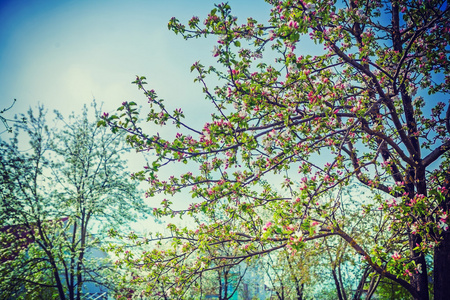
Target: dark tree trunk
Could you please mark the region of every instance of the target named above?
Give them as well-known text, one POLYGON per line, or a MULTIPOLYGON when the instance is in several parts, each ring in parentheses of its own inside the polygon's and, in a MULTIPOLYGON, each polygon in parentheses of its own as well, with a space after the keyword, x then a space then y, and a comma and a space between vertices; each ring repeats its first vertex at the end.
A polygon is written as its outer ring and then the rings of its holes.
MULTIPOLYGON (((439 246, 435 248, 434 255, 434 300, 444 300, 449 298, 450 294, 450 231, 445 231, 442 233, 441 240, 439 246)), ((445 199, 441 205, 443 211, 448 212, 450 207, 450 170, 446 171, 444 186, 445 190, 444 195, 445 199)), ((450 134, 450 106, 447 112, 446 116, 447 122, 447 129, 450 134)))
POLYGON ((434 257, 434 300, 445 300, 449 299, 450 295, 450 236, 450 232, 445 232, 442 237, 443 238, 439 246, 435 248, 434 257))
POLYGON ((340 300, 344 300, 343 295, 342 297, 341 289, 338 278, 337 277, 335 269, 332 269, 332 274, 335 284, 337 290, 338 298, 340 300))
POLYGON ((382 277, 381 275, 377 274, 375 274, 372 278, 370 282, 369 288, 366 295, 365 300, 370 300, 374 294, 377 288, 382 277))
POLYGON ((304 287, 304 283, 301 283, 300 286, 298 281, 297 280, 296 284, 297 300, 303 300, 303 293, 304 287))
POLYGON ((341 289, 343 299, 346 300, 348 299, 347 296, 343 282, 342 277, 341 271, 341 267, 342 255, 339 259, 338 271, 339 281, 339 282, 341 289))
POLYGON ((62 283, 59 276, 57 269, 54 269, 53 274, 56 281, 56 283, 58 291, 59 296, 61 300, 65 300, 66 299, 62 283))
POLYGON ((371 270, 370 266, 366 266, 360 280, 357 288, 353 296, 352 300, 357 300, 361 299, 362 294, 364 289, 364 285, 372 269, 371 270))
POLYGON ((411 280, 411 284, 416 290, 419 296, 414 299, 416 300, 429 300, 428 286, 428 282, 427 267, 424 254, 423 253, 412 250, 416 245, 421 243, 421 239, 419 235, 415 235, 411 234, 410 237, 410 243, 411 255, 414 259, 415 263, 422 266, 422 273, 417 273, 413 270, 409 270, 412 272, 411 280))
POLYGON ((223 284, 222 284, 220 271, 218 271, 218 280, 219 294, 218 292, 219 296, 219 300, 223 300, 222 296, 222 292, 223 284))

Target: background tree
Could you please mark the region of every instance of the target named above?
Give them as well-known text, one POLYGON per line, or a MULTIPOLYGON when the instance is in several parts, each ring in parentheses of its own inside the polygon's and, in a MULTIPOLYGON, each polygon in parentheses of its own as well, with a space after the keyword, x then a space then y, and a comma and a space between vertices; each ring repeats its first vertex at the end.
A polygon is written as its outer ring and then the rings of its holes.
POLYGON ((81 299, 87 282, 109 287, 107 280, 100 275, 101 269, 108 267, 102 264, 101 257, 94 257, 94 251, 100 251, 101 242, 106 238, 106 229, 114 228, 119 229, 127 222, 135 220, 138 214, 146 213, 146 209, 135 182, 130 182, 123 154, 127 152, 121 135, 113 135, 103 128, 96 128, 96 120, 90 122, 86 106, 80 118, 72 115, 67 123, 61 115, 57 114, 57 121, 64 123, 62 129, 54 128, 50 130, 45 120, 45 111, 41 106, 36 112, 29 111, 26 124, 16 124, 13 139, 0 141, 1 162, 0 177, 1 203, 0 218, 2 226, 1 241, 3 245, 0 284, 1 298, 39 297, 44 289, 55 290, 57 299, 81 299))
MULTIPOLYGON (((305 242, 335 235, 346 241, 378 274, 399 284, 416 299, 429 299, 428 275, 434 269, 434 299, 444 299, 450 292, 450 273, 446 271, 450 266, 448 222, 449 187, 450 112, 447 100, 450 80, 449 75, 450 10, 446 0, 420 1, 270 1, 273 7, 267 25, 250 18, 240 25, 227 4, 217 5, 202 23, 198 17, 191 18, 187 27, 173 17, 168 27, 187 39, 205 36, 217 36, 217 44, 213 50, 219 66, 208 68, 197 62, 191 67, 216 113, 198 130, 186 123, 181 109, 170 110, 153 90, 144 89, 145 77, 138 77, 134 83, 144 91, 149 103, 147 121, 160 125, 174 126, 178 132, 174 138, 167 135, 147 133, 138 125, 139 115, 136 103, 124 103, 117 115, 105 115, 103 124, 109 124, 113 130, 127 129, 129 143, 137 149, 156 153, 155 160, 135 176, 150 183, 149 196, 162 193, 170 198, 188 188, 196 201, 185 210, 171 210, 172 199, 165 200, 155 212, 161 215, 205 214, 211 217, 220 210, 226 216, 220 221, 202 226, 195 231, 176 230, 175 235, 189 237, 187 251, 199 253, 198 263, 187 266, 180 262, 171 269, 174 273, 207 271, 201 264, 233 264, 252 256, 259 256, 284 248, 295 250, 302 248, 305 242), (361 244, 346 230, 342 204, 348 201, 332 191, 345 189, 353 178, 373 192, 372 200, 360 207, 362 213, 380 208, 390 222, 378 234, 376 246, 361 244), (186 162, 191 170, 160 180, 157 176, 159 170, 186 162), (303 42, 309 39, 322 47, 313 56, 304 52, 303 42), (224 84, 210 89, 207 82, 209 74, 216 74, 224 84), (218 244, 230 246, 234 255, 221 256, 218 244), (271 218, 261 218, 260 209, 270 213, 271 218), (434 265, 426 260, 426 255, 434 255, 434 265)), ((174 257, 166 252, 143 255, 139 260, 150 274, 160 271, 174 257)))
MULTIPOLYGON (((16 122, 19 120, 13 119, 9 119, 3 116, 3 114, 11 109, 14 105, 16 101, 16 99, 14 99, 13 103, 8 107, 4 108, 0 110, 0 120, 5 128, 6 128, 6 131, 11 132, 12 130, 12 129, 8 124, 8 122, 16 122)), ((23 119, 19 121, 22 122, 26 121, 23 119)))
POLYGON ((226 266, 219 269, 215 270, 215 272, 209 272, 204 274, 208 274, 213 278, 206 278, 203 275, 200 285, 200 294, 194 292, 196 291, 191 292, 191 295, 196 296, 200 299, 199 295, 216 295, 218 300, 239 299, 239 290, 242 290, 242 280, 246 273, 248 266, 237 266, 226 266))
POLYGON ((296 300, 308 299, 308 294, 305 290, 305 285, 313 285, 312 280, 315 274, 311 267, 317 261, 314 256, 318 254, 314 249, 302 249, 301 254, 294 256, 290 255, 286 250, 275 253, 271 253, 264 259, 259 260, 258 265, 266 272, 267 280, 270 289, 274 291, 273 296, 276 299, 298 299, 296 300))

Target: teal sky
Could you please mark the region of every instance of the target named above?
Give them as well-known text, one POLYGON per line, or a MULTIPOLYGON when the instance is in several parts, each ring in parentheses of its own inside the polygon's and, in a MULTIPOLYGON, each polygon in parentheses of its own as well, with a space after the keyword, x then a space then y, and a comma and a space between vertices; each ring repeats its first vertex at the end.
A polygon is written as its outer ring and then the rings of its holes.
MULTIPOLYGON (((144 0, 121 1, 117 0, 79 1, 64 0, 1 0, 0 8, 0 107, 8 107, 15 97, 17 104, 5 117, 11 117, 16 114, 25 112, 28 108, 42 104, 50 110, 56 109, 67 115, 73 111, 79 111, 83 104, 89 104, 94 98, 99 102, 104 102, 104 110, 111 111, 118 107, 125 100, 139 100, 141 93, 130 83, 136 74, 148 77, 149 86, 157 91, 161 98, 180 103, 198 98, 203 99, 199 85, 193 83, 194 74, 189 73, 189 68, 195 61, 200 60, 207 65, 215 63, 211 51, 215 41, 202 39, 186 41, 167 29, 168 20, 174 16, 185 22, 195 15, 204 18, 213 7, 216 1, 198 0, 174 0, 166 1, 144 0)), ((261 21, 267 21, 269 6, 261 0, 229 1, 235 14, 244 23, 247 16, 252 16, 261 21)))
MULTIPOLYGON (((7 107, 17 98, 16 105, 3 116, 9 118, 27 111, 30 107, 35 108, 41 103, 50 111, 59 110, 66 118, 72 111, 79 112, 84 104, 90 104, 95 97, 97 102, 103 103, 103 111, 114 111, 124 101, 134 101, 146 105, 146 99, 131 82, 138 75, 148 77, 148 87, 156 90, 159 96, 165 99, 168 107, 182 107, 189 119, 198 121, 208 119, 209 113, 200 84, 192 82, 196 75, 190 72, 190 66, 199 59, 205 66, 215 63, 212 51, 217 39, 200 39, 187 41, 168 30, 167 24, 171 17, 176 17, 185 23, 194 15, 204 18, 214 6, 215 1, 199 0, 174 0, 166 1, 144 0, 99 0, 95 1, 79 0, 0 0, 0 109, 7 107)), ((262 22, 267 21, 270 7, 262 0, 231 0, 230 4, 239 21, 246 22, 246 17, 251 16, 262 22)), ((140 170, 145 163, 140 155, 131 154, 128 160, 130 171, 140 170)), ((136 229, 147 231, 149 226, 155 230, 155 225, 150 218, 147 222, 138 222, 136 229)), ((150 205, 158 205, 160 200, 152 199, 150 205)), ((48 120, 54 118, 50 113, 48 120)), ((0 126, 0 132, 5 130, 0 126)))

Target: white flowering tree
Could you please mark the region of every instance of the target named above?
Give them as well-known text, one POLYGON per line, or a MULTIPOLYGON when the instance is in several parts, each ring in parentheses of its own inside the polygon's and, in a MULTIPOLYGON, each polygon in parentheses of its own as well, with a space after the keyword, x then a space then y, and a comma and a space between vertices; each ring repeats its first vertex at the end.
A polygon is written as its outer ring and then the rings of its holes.
POLYGON ((109 266, 102 264, 102 257, 92 257, 94 250, 98 252, 106 236, 106 229, 113 227, 118 229, 127 222, 135 220, 137 216, 148 211, 137 188, 137 183, 130 180, 126 170, 126 163, 121 156, 127 151, 120 135, 113 135, 103 128, 96 128, 96 120, 90 121, 86 106, 81 117, 72 116, 67 122, 58 114, 58 121, 64 125, 60 128, 49 128, 45 120, 45 111, 41 106, 36 112, 29 110, 26 123, 16 123, 14 127, 14 136, 0 140, 0 243, 2 251, 0 253, 0 299, 37 299, 41 297, 48 299, 82 299, 86 289, 85 284, 89 283, 111 288, 107 279, 101 276, 102 269, 109 266))

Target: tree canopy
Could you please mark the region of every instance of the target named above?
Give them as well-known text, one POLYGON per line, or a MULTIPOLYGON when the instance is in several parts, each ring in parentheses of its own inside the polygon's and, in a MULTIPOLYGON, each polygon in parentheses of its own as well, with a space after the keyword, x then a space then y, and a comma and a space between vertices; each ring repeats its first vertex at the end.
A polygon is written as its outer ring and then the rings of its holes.
POLYGON ((139 109, 137 102, 124 102, 116 114, 105 114, 100 124, 128 132, 127 141, 139 151, 153 153, 152 162, 133 176, 149 183, 148 196, 164 194, 166 198, 154 211, 159 216, 191 216, 197 221, 197 228, 180 228, 170 223, 171 235, 155 239, 173 239, 173 248, 161 250, 157 248, 134 254, 117 251, 124 264, 138 265, 142 271, 129 284, 136 283, 142 293, 156 297, 182 297, 186 289, 196 284, 202 273, 221 267, 234 265, 283 249, 295 256, 309 243, 335 236, 346 242, 370 270, 402 286, 416 299, 428 299, 431 292, 427 276, 433 273, 434 299, 443 299, 450 289, 448 215, 450 179, 449 158, 450 141, 449 74, 450 10, 446 1, 384 1, 306 1, 298 0, 267 1, 272 7, 269 20, 263 24, 250 17, 242 23, 234 16, 228 3, 217 5, 204 20, 194 16, 185 26, 174 17, 169 23, 169 28, 186 39, 214 36, 217 42, 212 51, 218 64, 208 67, 197 61, 191 68, 214 112, 199 129, 186 122, 182 108, 170 109, 171 103, 159 98, 154 90, 146 88, 145 77, 139 75, 133 83, 143 91, 148 103, 148 110, 139 109), (354 202, 367 225, 375 212, 381 212, 380 223, 365 227, 363 234, 374 243, 363 243, 360 232, 353 232, 347 209, 351 199, 342 195, 355 188, 370 191, 370 198, 354 202), (194 202, 184 209, 172 209, 174 199, 184 198, 191 193, 194 202), (150 132, 140 123, 142 119, 177 131, 150 132), (313 56, 304 45, 310 40, 324 49, 313 56), (209 86, 209 76, 218 76, 222 85, 209 86), (160 178, 162 171, 168 169, 174 176, 160 178), (188 171, 178 174, 183 164, 187 165, 188 171), (164 290, 156 288, 161 281, 166 285, 164 290))
MULTIPOLYGON (((148 212, 135 182, 130 181, 126 168, 126 163, 122 156, 127 150, 121 135, 113 135, 104 128, 96 128, 97 119, 90 120, 86 106, 80 117, 71 116, 68 120, 57 113, 57 120, 65 125, 61 129, 49 128, 45 117, 47 112, 41 107, 36 111, 30 110, 26 118, 27 122, 13 124, 13 135, 7 135, 8 139, 0 139, 0 225, 1 262, 0 269, 0 299, 81 299, 86 291, 86 284, 97 284, 105 287, 112 288, 101 271, 111 266, 102 261, 101 246, 106 240, 106 230, 112 227, 118 230, 129 221, 134 221, 138 215, 148 212)), ((94 110, 99 114, 95 106, 94 110)))

